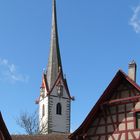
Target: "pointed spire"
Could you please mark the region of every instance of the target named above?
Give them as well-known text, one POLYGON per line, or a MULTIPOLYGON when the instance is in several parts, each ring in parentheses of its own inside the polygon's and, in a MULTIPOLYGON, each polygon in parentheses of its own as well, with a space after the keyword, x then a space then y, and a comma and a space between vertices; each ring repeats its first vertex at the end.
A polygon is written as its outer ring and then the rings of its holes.
POLYGON ((54 0, 52 0, 52 22, 51 35, 51 39, 50 52, 49 57, 47 70, 47 74, 48 84, 49 88, 51 88, 57 78, 59 70, 61 69, 62 70, 61 58, 60 54, 59 45, 58 35, 57 26, 57 22, 56 7, 56 1, 54 0))

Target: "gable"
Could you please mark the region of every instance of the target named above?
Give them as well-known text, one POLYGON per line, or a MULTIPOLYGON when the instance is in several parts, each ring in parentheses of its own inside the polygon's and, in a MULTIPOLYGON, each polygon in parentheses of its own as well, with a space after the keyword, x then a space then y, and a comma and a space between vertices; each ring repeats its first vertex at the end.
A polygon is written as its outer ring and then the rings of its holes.
POLYGON ((111 94, 111 96, 109 100, 114 100, 121 99, 129 97, 132 97, 140 95, 140 92, 131 84, 125 79, 124 79, 119 83, 118 88, 117 86, 111 94))
POLYGON ((65 98, 72 99, 73 101, 73 99, 70 95, 69 89, 67 83, 67 81, 63 76, 62 72, 60 70, 60 74, 59 72, 57 79, 56 77, 56 80, 50 89, 49 88, 47 82, 47 78, 45 74, 43 77, 42 84, 44 87, 47 94, 47 96, 52 95, 58 96, 57 95, 57 88, 61 85, 62 85, 63 91, 63 97, 65 98))
MULTIPOLYGON (((120 81, 120 85, 117 87, 116 88, 111 94, 110 92, 110 99, 107 99, 106 102, 105 100, 103 104, 110 105, 114 106, 113 105, 121 104, 125 104, 128 105, 125 107, 131 106, 129 107, 133 106, 129 103, 132 103, 136 101, 139 101, 140 95, 140 91, 131 84, 125 79, 123 79, 121 83, 120 81)), ((119 107, 122 108, 124 107, 119 107)))
MULTIPOLYGON (((116 117, 115 119, 115 112, 118 111, 123 112, 123 110, 120 110, 125 108, 118 105, 124 103, 127 105, 124 107, 128 106, 127 108, 131 110, 134 106, 131 105, 133 104, 127 104, 128 101, 131 102, 135 101, 139 96, 140 99, 140 87, 133 81, 124 73, 120 70, 119 70, 116 75, 111 82, 102 95, 97 102, 88 115, 84 121, 81 125, 74 133, 70 135, 70 138, 73 139, 77 136, 83 136, 92 132, 92 136, 93 135, 97 136, 98 134, 102 134, 101 135, 106 132, 108 132, 112 130, 115 131, 116 127, 118 130, 118 126, 112 125, 117 119, 116 117), (103 126, 107 123, 107 127, 103 126), (117 104, 118 106, 117 108, 115 107, 117 104), (111 123, 110 125, 108 124, 111 123), (110 114, 111 112, 111 116, 110 114)), ((123 121, 124 116, 121 113, 120 118, 123 121)), ((122 126, 119 126, 123 129, 124 125, 122 122, 122 126)), ((130 117, 131 119, 131 114, 127 114, 130 115, 129 119, 130 117)), ((101 138, 100 136, 100 139, 104 139, 105 138, 101 138)), ((95 140, 96 138, 96 137, 94 138, 95 140)), ((99 138, 99 137, 97 138, 98 140, 99 138)))
POLYGON ((61 79, 59 79, 53 88, 50 94, 51 97, 51 95, 54 96, 59 96, 59 95, 58 91, 59 92, 61 93, 61 97, 64 98, 70 99, 68 98, 70 98, 69 93, 69 91, 67 91, 64 81, 61 79), (61 91, 59 91, 59 90, 60 90, 61 91))
POLYGON ((132 86, 127 80, 123 79, 121 83, 120 81, 120 85, 114 89, 110 96, 110 98, 107 98, 100 106, 97 113, 96 114, 91 121, 91 123, 86 133, 88 138, 97 139, 107 139, 111 140, 118 139, 133 139, 140 138, 139 136, 138 129, 136 131, 135 120, 135 111, 140 110, 140 104, 139 99, 135 99, 133 100, 134 97, 138 97, 140 95, 140 91, 139 91, 132 86), (130 99, 131 97, 131 101, 130 99))

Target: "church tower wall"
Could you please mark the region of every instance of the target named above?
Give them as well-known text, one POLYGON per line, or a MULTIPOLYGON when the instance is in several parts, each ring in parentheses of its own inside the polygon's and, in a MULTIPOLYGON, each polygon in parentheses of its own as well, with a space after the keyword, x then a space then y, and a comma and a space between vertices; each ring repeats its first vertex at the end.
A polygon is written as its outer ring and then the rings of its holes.
MULTIPOLYGON (((54 132, 69 133, 70 131, 70 101, 69 97, 64 96, 60 97, 56 96, 58 95, 52 94, 49 97, 49 128, 50 132, 52 129, 54 132), (58 112, 57 111, 57 105, 59 104, 61 105, 61 109, 60 113, 58 112)), ((57 93, 56 87, 52 93, 57 93)), ((66 91, 63 92, 66 94, 66 91)))

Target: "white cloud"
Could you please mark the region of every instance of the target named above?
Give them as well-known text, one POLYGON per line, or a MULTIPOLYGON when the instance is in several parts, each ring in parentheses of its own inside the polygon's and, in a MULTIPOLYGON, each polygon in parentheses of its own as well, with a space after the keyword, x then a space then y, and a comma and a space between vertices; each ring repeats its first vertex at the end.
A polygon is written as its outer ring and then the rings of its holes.
POLYGON ((9 63, 10 62, 6 59, 4 59, 0 58, 0 80, 6 80, 7 82, 7 80, 11 82, 28 82, 29 77, 26 75, 22 74, 17 70, 17 66, 13 64, 9 63))
POLYGON ((140 5, 136 6, 138 7, 133 8, 133 14, 130 20, 130 25, 135 29, 133 30, 137 33, 140 33, 140 5))

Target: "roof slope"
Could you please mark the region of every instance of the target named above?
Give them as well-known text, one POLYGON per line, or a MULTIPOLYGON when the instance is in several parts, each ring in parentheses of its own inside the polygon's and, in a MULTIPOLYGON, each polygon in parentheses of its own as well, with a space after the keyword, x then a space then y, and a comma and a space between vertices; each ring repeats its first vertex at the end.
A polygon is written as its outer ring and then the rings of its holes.
POLYGON ((35 136, 27 135, 14 135, 12 136, 12 140, 68 140, 68 135, 67 134, 63 135, 65 134, 50 134, 46 135, 33 135, 35 136))
POLYGON ((91 122, 92 121, 94 116, 96 116, 96 114, 98 111, 101 104, 105 102, 103 101, 106 101, 107 97, 110 96, 110 95, 115 88, 119 85, 122 80, 126 80, 129 83, 137 90, 140 92, 140 86, 137 84, 132 80, 121 70, 119 70, 116 74, 115 76, 109 85, 103 93, 99 99, 90 112, 86 118, 77 130, 70 135, 69 138, 72 139, 77 135, 81 134, 86 132, 88 127, 90 126, 91 122))
POLYGON ((1 112, 0 113, 0 130, 2 133, 5 139, 6 140, 12 140, 7 128, 4 122, 1 112))

